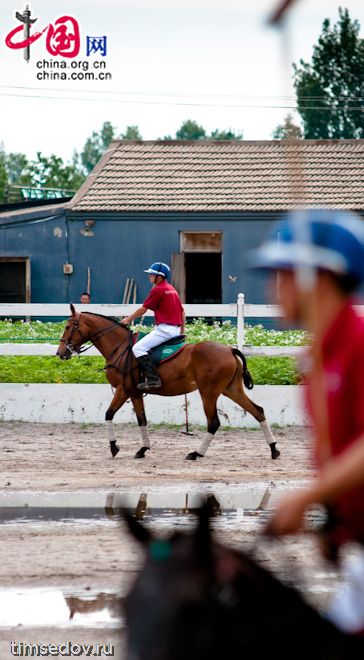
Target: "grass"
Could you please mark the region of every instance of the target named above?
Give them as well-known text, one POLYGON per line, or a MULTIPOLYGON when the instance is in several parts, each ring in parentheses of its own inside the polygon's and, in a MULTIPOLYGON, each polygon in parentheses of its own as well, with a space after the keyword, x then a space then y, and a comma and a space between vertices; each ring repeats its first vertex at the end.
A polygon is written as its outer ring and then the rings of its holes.
MULTIPOLYGON (((19 383, 93 383, 100 384, 107 383, 104 370, 104 359, 100 357, 90 357, 74 358, 70 361, 62 362, 54 357, 42 356, 0 356, 0 382, 19 383)), ((261 384, 295 384, 299 381, 296 372, 294 358, 277 358, 251 357, 248 361, 248 366, 256 385, 261 384)))

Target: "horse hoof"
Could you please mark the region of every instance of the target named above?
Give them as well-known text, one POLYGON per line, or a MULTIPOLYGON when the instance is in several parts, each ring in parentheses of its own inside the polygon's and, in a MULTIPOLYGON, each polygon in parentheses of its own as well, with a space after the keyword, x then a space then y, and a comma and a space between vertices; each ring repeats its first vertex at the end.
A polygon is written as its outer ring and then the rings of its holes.
POLYGON ((136 453, 134 456, 135 459, 140 459, 145 457, 146 450, 147 452, 149 448, 150 447, 141 447, 136 453))
POLYGON ((280 451, 276 449, 272 449, 271 452, 271 457, 273 460, 278 458, 280 455, 280 451))
POLYGON ((116 443, 110 443, 110 448, 112 455, 113 458, 117 455, 120 450, 116 443))
POLYGON ((186 457, 186 460, 193 460, 193 461, 200 457, 201 457, 202 459, 203 455, 195 451, 192 451, 194 452, 190 452, 186 457))

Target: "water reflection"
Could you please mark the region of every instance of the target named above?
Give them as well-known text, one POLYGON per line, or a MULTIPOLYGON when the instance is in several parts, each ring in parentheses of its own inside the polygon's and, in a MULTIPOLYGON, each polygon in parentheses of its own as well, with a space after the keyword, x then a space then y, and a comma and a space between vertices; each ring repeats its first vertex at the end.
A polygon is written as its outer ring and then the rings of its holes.
POLYGON ((91 592, 65 593, 61 590, 49 589, 2 589, 0 593, 0 627, 31 626, 53 626, 62 627, 73 626, 96 627, 119 627, 121 622, 121 604, 122 600, 119 595, 111 592, 91 592))

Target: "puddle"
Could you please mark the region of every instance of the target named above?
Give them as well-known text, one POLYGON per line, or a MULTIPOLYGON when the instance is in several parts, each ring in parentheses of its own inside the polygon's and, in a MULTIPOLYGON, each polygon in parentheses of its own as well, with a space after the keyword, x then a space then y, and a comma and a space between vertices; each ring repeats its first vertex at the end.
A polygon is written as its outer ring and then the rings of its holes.
POLYGON ((223 488, 204 484, 199 490, 184 486, 177 489, 156 490, 156 489, 113 492, 8 492, 0 493, 0 524, 16 521, 50 521, 101 520, 117 518, 121 509, 128 510, 141 519, 149 515, 158 516, 169 514, 187 514, 192 513, 201 506, 203 496, 207 499, 212 514, 245 510, 266 510, 270 497, 269 488, 265 485, 253 488, 223 488))
POLYGON ((80 627, 107 627, 118 628, 122 624, 121 611, 121 597, 112 592, 85 592, 69 593, 53 589, 2 589, 0 593, 0 627, 33 626, 80 627))

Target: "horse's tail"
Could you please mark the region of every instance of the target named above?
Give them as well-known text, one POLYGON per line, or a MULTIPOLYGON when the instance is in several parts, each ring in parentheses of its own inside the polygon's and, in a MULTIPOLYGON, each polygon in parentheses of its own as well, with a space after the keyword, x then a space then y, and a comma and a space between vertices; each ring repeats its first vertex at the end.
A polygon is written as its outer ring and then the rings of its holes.
POLYGON ((243 366, 243 380, 245 385, 247 389, 252 389, 254 385, 252 377, 247 367, 247 362, 245 357, 242 352, 235 348, 231 348, 233 354, 237 356, 242 360, 243 366))

